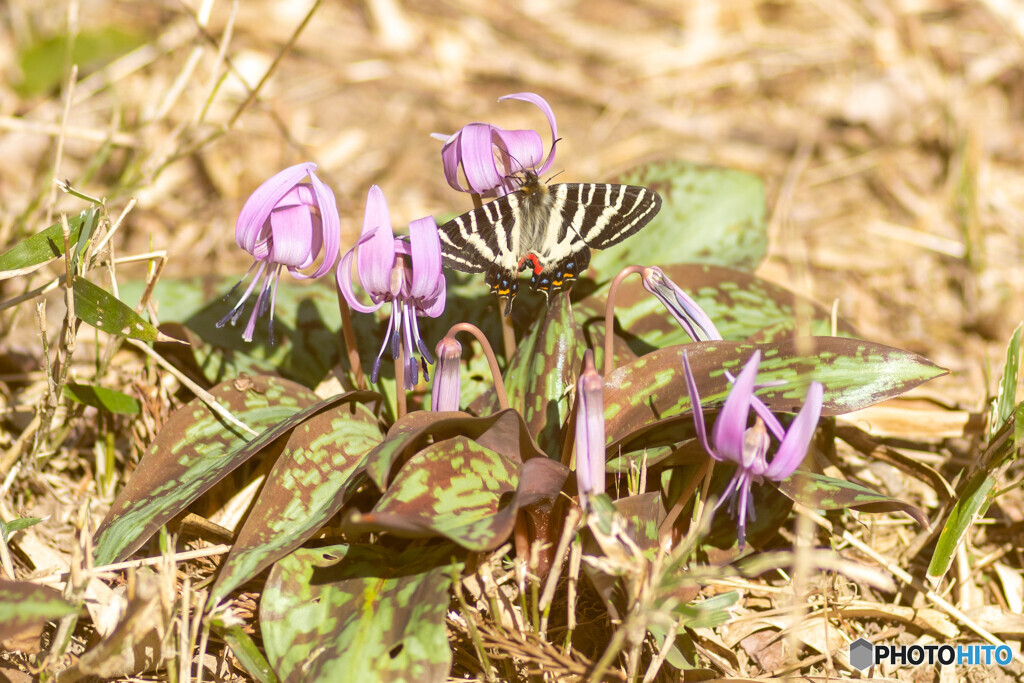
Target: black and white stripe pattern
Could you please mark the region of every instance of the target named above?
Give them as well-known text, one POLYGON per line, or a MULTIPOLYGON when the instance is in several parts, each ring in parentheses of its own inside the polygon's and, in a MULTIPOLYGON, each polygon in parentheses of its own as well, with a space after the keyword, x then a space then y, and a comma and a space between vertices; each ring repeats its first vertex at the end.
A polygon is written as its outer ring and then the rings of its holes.
POLYGON ((660 211, 661 199, 653 190, 637 186, 590 183, 545 185, 533 173, 527 173, 521 189, 453 219, 439 227, 445 266, 463 272, 485 272, 492 291, 509 300, 509 307, 518 287, 516 282, 519 270, 532 270, 531 288, 549 294, 570 287, 573 281, 583 273, 589 263, 589 248, 603 249, 615 245, 644 227, 660 211))

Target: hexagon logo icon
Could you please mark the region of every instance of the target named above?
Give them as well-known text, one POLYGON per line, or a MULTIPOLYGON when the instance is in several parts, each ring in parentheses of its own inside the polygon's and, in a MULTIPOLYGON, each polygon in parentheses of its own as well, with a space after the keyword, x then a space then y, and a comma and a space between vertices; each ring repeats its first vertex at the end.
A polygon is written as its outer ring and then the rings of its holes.
POLYGON ((872 643, 862 637, 850 643, 849 649, 849 657, 850 665, 863 672, 874 664, 874 647, 872 643))

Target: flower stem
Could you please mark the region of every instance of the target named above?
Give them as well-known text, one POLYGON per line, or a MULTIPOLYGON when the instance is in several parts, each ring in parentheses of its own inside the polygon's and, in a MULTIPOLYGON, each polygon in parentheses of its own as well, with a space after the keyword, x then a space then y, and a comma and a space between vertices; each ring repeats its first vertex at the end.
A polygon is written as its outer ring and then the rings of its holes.
POLYGON ((486 337, 478 327, 470 323, 461 322, 454 325, 449 329, 447 336, 453 337, 456 333, 464 331, 473 335, 480 344, 488 362, 500 408, 504 410, 509 408, 509 404, 506 391, 494 351, 486 337))
POLYGON ((511 319, 511 315, 509 310, 509 315, 505 315, 505 308, 499 300, 499 312, 501 319, 501 323, 503 339, 504 353, 506 361, 511 361, 516 349, 516 345, 514 329, 511 319))
POLYGON ((614 368, 613 357, 614 335, 614 303, 619 285, 625 278, 634 273, 642 274, 643 270, 642 266, 632 265, 623 269, 612 281, 610 285, 606 303, 603 371, 602 375, 606 378, 610 375, 614 368))
POLYGON ((360 361, 350 308, 344 297, 339 295, 337 298, 339 306, 341 322, 341 333, 343 344, 343 354, 347 353, 351 372, 357 389, 364 390, 368 387, 360 361))

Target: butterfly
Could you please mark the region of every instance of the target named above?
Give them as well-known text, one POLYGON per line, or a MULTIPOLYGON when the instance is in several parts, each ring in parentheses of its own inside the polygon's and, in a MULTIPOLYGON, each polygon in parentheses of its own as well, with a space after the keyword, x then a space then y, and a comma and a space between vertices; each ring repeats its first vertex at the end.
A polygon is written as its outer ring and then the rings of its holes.
POLYGON ((506 303, 505 316, 509 314, 519 287, 519 272, 531 270, 530 289, 544 293, 546 297, 571 287, 590 265, 590 248, 603 249, 615 245, 643 228, 660 210, 662 198, 654 191, 640 186, 593 183, 574 183, 547 185, 534 172, 526 171, 519 189, 451 220, 439 227, 445 267, 467 273, 484 272, 486 285, 506 303))

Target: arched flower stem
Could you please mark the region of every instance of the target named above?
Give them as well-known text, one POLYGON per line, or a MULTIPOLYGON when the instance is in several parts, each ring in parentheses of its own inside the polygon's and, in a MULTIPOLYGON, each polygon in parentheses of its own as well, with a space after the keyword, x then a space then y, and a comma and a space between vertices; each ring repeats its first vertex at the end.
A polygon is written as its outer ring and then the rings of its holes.
POLYGON ((352 321, 351 310, 343 296, 337 296, 341 321, 341 340, 343 344, 343 354, 347 354, 352 375, 357 389, 365 390, 368 385, 362 368, 352 321))
POLYGON ((503 410, 509 408, 509 404, 506 391, 498 364, 493 350, 487 338, 479 328, 471 323, 462 322, 454 325, 449 329, 447 336, 453 337, 459 332, 467 332, 471 334, 478 340, 487 359, 492 376, 500 408, 503 410))
POLYGON ((618 287, 625 278, 634 273, 643 275, 643 266, 631 265, 623 269, 612 281, 610 285, 606 304, 603 373, 603 377, 607 378, 614 369, 613 355, 614 337, 614 303, 618 287))

